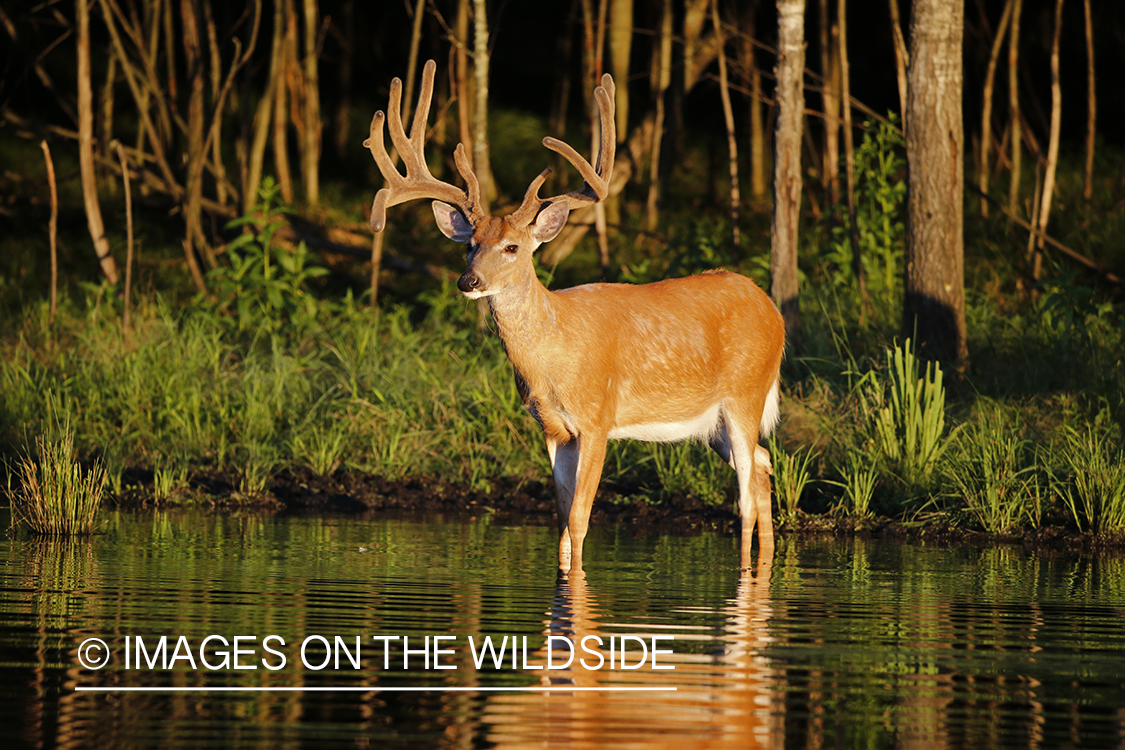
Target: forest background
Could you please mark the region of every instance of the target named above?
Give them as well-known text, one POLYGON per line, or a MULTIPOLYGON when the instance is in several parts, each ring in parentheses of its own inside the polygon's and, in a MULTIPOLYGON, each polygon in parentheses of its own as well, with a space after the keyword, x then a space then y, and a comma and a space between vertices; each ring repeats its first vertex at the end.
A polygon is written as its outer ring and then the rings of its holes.
MULTIPOLYGON (((491 498, 550 476, 535 424, 522 410, 504 356, 482 309, 461 300, 450 283, 460 272, 462 250, 439 237, 425 204, 396 207, 387 233, 371 236, 366 211, 382 180, 363 146, 372 112, 386 107, 390 78, 401 75, 412 108, 422 60, 440 61, 427 154, 434 172, 451 178, 452 145, 465 142, 495 210, 517 203, 529 179, 549 164, 564 189, 576 179, 539 144, 544 135, 564 136, 582 152, 593 137, 591 90, 603 71, 616 76, 619 144, 614 197, 541 251, 540 272, 554 289, 593 280, 644 282, 724 265, 751 275, 781 301, 791 332, 781 433, 771 444, 781 519, 796 524, 811 514, 860 525, 891 519, 1007 533, 1060 528, 1114 539, 1125 529, 1125 331, 1120 284, 1125 196, 1125 7, 1091 0, 967 0, 955 24, 933 27, 933 0, 739 0, 583 0, 544 4, 458 0, 213 3, 203 0, 7 3, 0 13, 7 40, 0 62, 0 176, 2 360, 0 368, 0 438, 8 496, 18 504, 53 460, 120 502, 252 504, 283 502, 294 485, 315 497, 352 493, 364 477, 462 487, 491 498), (963 244, 961 337, 952 348, 934 345, 907 292, 911 253, 938 252, 910 240, 908 164, 920 163, 902 116, 928 84, 911 82, 910 52, 936 32, 961 55, 964 81, 955 105, 964 136, 953 143, 963 178, 943 202, 961 216, 941 235, 963 244), (782 140, 796 145, 799 163, 774 159, 782 140), (788 295, 777 286, 782 261, 794 270, 788 295)), ((702 447, 627 444, 611 449, 604 488, 612 501, 731 506, 734 476, 702 447)))

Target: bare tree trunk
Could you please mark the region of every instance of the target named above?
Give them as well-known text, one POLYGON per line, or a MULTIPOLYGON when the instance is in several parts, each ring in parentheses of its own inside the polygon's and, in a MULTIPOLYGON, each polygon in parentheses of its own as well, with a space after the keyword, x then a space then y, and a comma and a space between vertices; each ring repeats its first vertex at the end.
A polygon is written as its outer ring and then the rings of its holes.
POLYGON ((474 166, 476 151, 472 133, 472 97, 470 96, 471 80, 468 74, 468 51, 470 0, 460 0, 454 28, 455 46, 455 72, 451 77, 451 84, 455 84, 456 96, 458 104, 458 116, 460 141, 464 146, 470 161, 470 166, 474 166))
POLYGON ((802 193, 801 154, 804 113, 803 77, 805 61, 804 16, 805 0, 777 0, 779 19, 778 55, 775 70, 778 113, 774 139, 774 204, 771 222, 771 295, 785 318, 788 339, 793 350, 799 351, 801 330, 800 326, 797 265, 798 255, 800 207, 802 193))
POLYGON ((752 201, 756 203, 763 200, 768 190, 766 164, 765 127, 762 114, 762 109, 764 98, 762 93, 761 72, 757 64, 755 48, 757 0, 754 0, 747 15, 746 32, 742 37, 743 48, 750 92, 749 105, 750 191, 752 201))
POLYGON ((655 102, 655 124, 651 154, 648 195, 646 210, 646 226, 650 232, 656 229, 658 218, 657 208, 660 195, 660 167, 662 143, 665 127, 665 103, 667 91, 670 85, 672 67, 673 13, 671 0, 663 0, 659 36, 659 44, 656 50, 657 61, 653 63, 656 74, 652 89, 655 102))
POLYGON ((320 110, 318 58, 319 50, 319 15, 317 0, 303 0, 304 22, 304 48, 305 56, 303 68, 303 102, 304 124, 302 136, 301 162, 306 199, 310 207, 319 206, 319 172, 322 126, 320 110))
MULTIPOLYGON (((1059 77, 1059 52, 1061 32, 1063 0, 1057 0, 1055 10, 1055 24, 1050 62, 1051 72, 1051 87, 1052 101, 1048 150, 1037 226, 1040 232, 1046 234, 1053 195, 1058 158, 1061 117, 1061 89, 1059 77)), ((1043 247, 1043 241, 1040 236, 1037 246, 1036 256, 1033 262, 1034 278, 1038 281, 1040 264, 1038 256, 1043 247)))
POLYGON ((44 139, 40 144, 45 159, 50 197, 49 241, 51 272, 49 319, 49 327, 53 328, 57 310, 57 292, 58 274, 57 251, 57 228, 58 210, 57 189, 55 173, 53 162, 48 144, 44 139))
POLYGON ((280 21, 284 29, 278 62, 276 83, 273 91, 274 97, 273 131, 272 148, 274 156, 274 165, 282 198, 287 203, 292 203, 294 195, 292 177, 288 151, 289 91, 289 71, 295 60, 296 52, 296 44, 295 9, 290 0, 275 0, 275 18, 280 21))
POLYGON ((422 33, 422 25, 425 15, 425 6, 426 0, 417 0, 413 11, 414 15, 410 42, 402 108, 402 115, 404 122, 410 122, 410 116, 413 111, 414 101, 414 91, 417 63, 422 33))
POLYGON ((182 207, 186 227, 184 245, 186 259, 197 290, 203 292, 206 288, 204 278, 196 257, 196 242, 200 243, 198 250, 203 250, 201 217, 202 197, 202 177, 206 157, 204 152, 204 81, 200 39, 195 4, 197 0, 181 0, 182 34, 188 80, 190 86, 188 120, 187 176, 182 207))
POLYGON ((1087 79, 1088 83, 1087 100, 1087 108, 1086 160, 1085 164, 1083 196, 1087 202, 1091 201, 1093 190, 1093 171, 1095 147, 1096 119, 1096 97, 1094 43, 1091 5, 1090 0, 1084 0, 1085 29, 1087 52, 1087 79))
MULTIPOLYGON (((697 46, 707 17, 709 0, 685 0, 683 27, 684 51, 684 59, 689 62, 695 55, 697 46)), ((689 91, 694 83, 692 66, 685 64, 684 69, 685 78, 684 83, 684 91, 689 91)))
POLYGON ((612 0, 610 8, 609 38, 610 58, 610 71, 617 83, 616 105, 616 131, 623 134, 628 132, 628 121, 629 105, 628 86, 629 68, 633 30, 633 0, 612 0))
POLYGON ((133 242, 133 221, 130 177, 128 163, 123 147, 117 141, 116 148, 122 171, 126 212, 127 242, 127 253, 122 324, 123 336, 127 337, 130 330, 130 305, 134 243, 133 242))
POLYGON ((839 64, 845 151, 847 202, 850 244, 852 245, 852 269, 856 279, 865 310, 868 303, 865 275, 863 271, 855 198, 855 173, 854 140, 852 121, 852 104, 850 94, 850 73, 849 69, 846 14, 846 0, 839 0, 838 5, 839 51, 839 64))
POLYGON ((907 92, 907 74, 906 70, 909 64, 909 55, 902 32, 899 9, 898 0, 889 0, 889 7, 891 18, 895 55, 897 80, 900 103, 900 110, 903 114, 903 128, 904 134, 906 129, 905 115, 907 92))
POLYGON ((341 22, 343 37, 338 73, 339 97, 334 115, 335 126, 333 135, 337 159, 346 160, 351 154, 350 131, 352 75, 353 71, 356 43, 356 34, 354 12, 355 4, 354 0, 345 0, 341 10, 341 22))
POLYGON ((838 30, 832 27, 830 21, 829 0, 819 0, 819 32, 821 72, 823 77, 822 100, 824 111, 824 159, 823 178, 831 205, 838 203, 839 197, 838 171, 839 157, 839 137, 840 123, 838 117, 840 102, 838 93, 838 52, 834 47, 839 44, 838 30))
POLYGON ((1008 64, 1009 112, 1010 129, 1011 167, 1009 187, 1009 210, 1014 214, 1018 213, 1022 158, 1021 127, 1018 87, 1018 76, 1020 21, 1023 0, 1014 0, 1009 37, 1008 64))
POLYGON ((116 284, 119 277, 105 232, 100 206, 98 202, 93 145, 94 134, 92 90, 90 64, 89 12, 86 0, 76 0, 77 14, 77 66, 79 149, 81 180, 88 227, 101 268, 109 283, 116 284))
POLYGON ((490 164, 490 152, 488 132, 489 58, 489 31, 486 13, 486 0, 473 0, 474 42, 474 83, 475 105, 473 115, 473 167, 479 183, 481 192, 481 209, 487 213, 489 205, 496 197, 497 193, 494 179, 490 164))
MULTIPOLYGON (((210 2, 202 2, 201 6, 203 10, 210 57, 210 63, 209 67, 211 88, 211 99, 217 123, 221 123, 222 117, 220 98, 222 85, 222 66, 216 28, 210 2)), ((222 159, 221 136, 213 138, 211 143, 213 167, 216 185, 217 201, 222 204, 227 203, 227 183, 224 165, 222 159)))
POLYGON ((914 0, 911 28, 907 113, 908 210, 903 327, 904 336, 916 337, 917 349, 923 356, 966 365, 968 357, 965 320, 963 256, 963 205, 962 44, 964 21, 964 0, 914 0))
MULTIPOLYGON (((740 246, 739 214, 740 210, 740 194, 738 168, 738 152, 734 118, 729 89, 729 84, 724 44, 720 43, 719 50, 720 91, 727 133, 729 160, 730 192, 730 209, 732 228, 732 245, 737 250, 740 246)), ((721 39, 724 38, 717 0, 713 0, 711 7, 712 22, 721 39)))
MULTIPOLYGON (((285 150, 276 148, 278 136, 284 145, 285 129, 284 119, 278 124, 276 117, 284 117, 283 112, 278 111, 277 99, 284 96, 284 7, 282 2, 274 2, 273 33, 267 84, 254 116, 253 135, 248 162, 248 174, 246 183, 243 187, 243 212, 257 203, 263 168, 264 155, 272 123, 274 127, 275 169, 280 175, 281 170, 277 153, 285 150)), ((285 158, 286 171, 289 164, 285 158)))
POLYGON ((992 105, 994 80, 1000 52, 1010 18, 1014 0, 1007 0, 992 45, 984 86, 982 111, 981 150, 979 162, 979 183, 982 194, 981 201, 981 216, 988 218, 988 202, 984 196, 988 195, 990 171, 989 160, 992 147, 992 105))

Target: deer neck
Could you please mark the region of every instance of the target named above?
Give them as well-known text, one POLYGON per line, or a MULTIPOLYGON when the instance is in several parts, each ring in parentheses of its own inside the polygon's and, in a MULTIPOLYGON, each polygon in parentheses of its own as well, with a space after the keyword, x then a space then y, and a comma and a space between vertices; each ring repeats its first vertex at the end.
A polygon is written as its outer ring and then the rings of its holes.
POLYGON ((488 297, 492 315, 497 325, 499 335, 512 362, 521 373, 526 373, 536 368, 537 361, 541 367, 543 353, 549 350, 559 333, 555 295, 543 286, 532 268, 517 281, 498 293, 488 297))

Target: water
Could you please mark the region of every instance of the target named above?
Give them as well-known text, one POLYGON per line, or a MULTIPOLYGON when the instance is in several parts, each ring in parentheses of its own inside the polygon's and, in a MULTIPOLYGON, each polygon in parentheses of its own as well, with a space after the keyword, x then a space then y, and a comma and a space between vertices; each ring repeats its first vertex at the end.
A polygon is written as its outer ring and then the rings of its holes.
POLYGON ((779 539, 773 565, 740 572, 737 540, 716 536, 635 535, 627 528, 595 528, 587 544, 586 579, 556 581, 552 528, 433 518, 292 518, 147 512, 113 514, 103 534, 92 542, 0 541, 0 734, 6 747, 522 747, 545 744, 573 747, 960 747, 1125 748, 1125 558, 1030 554, 1014 548, 954 548, 873 540, 779 539), (110 660, 100 671, 83 667, 78 659, 100 657, 85 639, 104 640, 110 660), (474 663, 485 636, 505 648, 503 660, 474 663), (578 646, 574 661, 561 670, 569 652, 565 638, 578 646))

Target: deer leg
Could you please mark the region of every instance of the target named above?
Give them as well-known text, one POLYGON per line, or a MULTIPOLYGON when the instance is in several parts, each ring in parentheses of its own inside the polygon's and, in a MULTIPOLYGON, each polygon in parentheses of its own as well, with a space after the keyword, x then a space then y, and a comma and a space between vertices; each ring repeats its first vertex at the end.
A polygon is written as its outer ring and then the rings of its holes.
POLYGON ((563 444, 548 437, 547 448, 556 484, 557 518, 560 537, 559 546, 559 569, 569 568, 572 554, 570 537, 568 531, 568 524, 574 497, 579 460, 579 443, 575 438, 563 444))
POLYGON ((757 509, 760 548, 764 550, 767 545, 773 546, 773 534, 770 475, 772 474, 772 465, 769 451, 760 445, 755 445, 754 456, 754 472, 752 488, 757 509))
MULTIPOLYGON (((753 530, 756 523, 759 528, 759 538, 762 538, 765 524, 770 522, 770 517, 767 493, 765 514, 761 513, 762 504, 759 500, 759 479, 758 474, 761 470, 756 467, 757 452, 763 450, 756 442, 756 431, 747 430, 742 420, 732 419, 728 412, 724 417, 725 434, 730 448, 730 460, 738 476, 739 494, 739 509, 744 537, 753 530)), ((768 534, 772 535, 772 525, 768 534)))
POLYGON ((567 524, 572 556, 569 567, 571 573, 581 572, 582 568, 582 555, 584 539, 586 535, 593 502, 600 480, 605 457, 607 440, 604 435, 592 436, 585 434, 577 438, 579 446, 575 487, 567 524))

